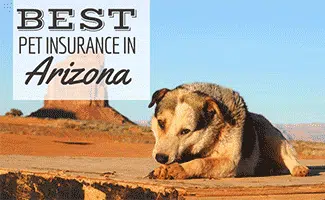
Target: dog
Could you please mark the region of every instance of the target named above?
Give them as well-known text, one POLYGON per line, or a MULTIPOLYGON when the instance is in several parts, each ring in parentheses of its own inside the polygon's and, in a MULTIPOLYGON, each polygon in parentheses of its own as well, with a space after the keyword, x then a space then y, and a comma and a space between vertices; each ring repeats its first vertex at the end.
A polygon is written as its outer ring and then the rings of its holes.
POLYGON ((236 91, 214 84, 206 83, 193 83, 181 85, 172 90, 165 88, 158 90, 152 95, 152 99, 148 107, 152 107, 156 104, 154 116, 151 121, 151 127, 156 140, 153 152, 154 159, 162 165, 149 174, 149 178, 160 179, 216 178, 251 176, 265 176, 289 173, 293 176, 307 176, 309 172, 308 168, 297 161, 295 151, 279 130, 274 127, 265 117, 248 111, 245 101, 236 91))

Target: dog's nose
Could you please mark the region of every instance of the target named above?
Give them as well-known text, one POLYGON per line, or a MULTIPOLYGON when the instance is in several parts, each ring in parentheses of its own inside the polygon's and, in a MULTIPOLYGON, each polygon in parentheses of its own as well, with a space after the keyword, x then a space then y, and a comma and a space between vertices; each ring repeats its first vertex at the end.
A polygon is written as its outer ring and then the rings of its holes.
POLYGON ((158 162, 162 164, 164 164, 168 162, 169 156, 165 154, 159 153, 157 154, 156 154, 155 158, 157 161, 158 162))

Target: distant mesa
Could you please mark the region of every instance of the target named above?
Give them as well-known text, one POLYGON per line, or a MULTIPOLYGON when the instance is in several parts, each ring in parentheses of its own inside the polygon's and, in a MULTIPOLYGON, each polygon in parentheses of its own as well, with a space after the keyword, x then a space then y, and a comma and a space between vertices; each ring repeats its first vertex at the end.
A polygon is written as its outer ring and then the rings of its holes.
POLYGON ((284 135, 287 139, 292 140, 312 141, 315 142, 325 142, 325 123, 307 123, 303 124, 277 124, 275 125, 284 135))
POLYGON ((97 120, 104 121, 116 124, 126 124, 130 123, 133 124, 133 122, 123 115, 110 106, 109 105, 107 100, 88 100, 90 101, 82 100, 45 100, 43 108, 31 113, 29 117, 45 118, 58 119, 62 118, 63 119, 68 119, 91 120, 97 120))
MULTIPOLYGON (((102 85, 93 85, 86 87, 75 86, 71 87, 62 86, 59 82, 59 80, 54 80, 54 82, 49 85, 45 99, 52 99, 50 100, 44 100, 44 107, 30 114, 31 117, 48 118, 56 119, 61 118, 88 120, 96 120, 105 121, 116 124, 134 123, 110 106, 108 100, 96 100, 99 99, 106 99, 106 88, 102 85), (86 100, 51 100, 54 99, 66 99, 61 96, 66 94, 71 95, 73 92, 76 96, 86 100)), ((100 69, 104 67, 104 59, 103 55, 90 55, 73 55, 56 65, 56 67, 68 66, 72 61, 85 68, 90 67, 100 69)))
POLYGON ((98 120, 121 125, 122 124, 133 124, 133 122, 113 108, 109 106, 107 100, 94 100, 96 101, 88 100, 90 101, 82 100, 44 100, 44 107, 34 112, 29 115, 31 117, 46 118, 57 119, 61 118, 68 119, 91 120, 98 120))

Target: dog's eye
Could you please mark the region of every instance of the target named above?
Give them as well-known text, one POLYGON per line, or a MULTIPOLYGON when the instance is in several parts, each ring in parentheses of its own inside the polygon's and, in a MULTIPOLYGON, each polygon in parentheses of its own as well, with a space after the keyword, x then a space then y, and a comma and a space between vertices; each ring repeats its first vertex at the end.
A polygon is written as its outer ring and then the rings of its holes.
POLYGON ((180 132, 182 136, 183 135, 190 133, 189 132, 191 131, 188 129, 184 129, 180 132))
POLYGON ((165 127, 165 125, 163 121, 162 120, 158 120, 158 124, 161 129, 164 129, 165 127))

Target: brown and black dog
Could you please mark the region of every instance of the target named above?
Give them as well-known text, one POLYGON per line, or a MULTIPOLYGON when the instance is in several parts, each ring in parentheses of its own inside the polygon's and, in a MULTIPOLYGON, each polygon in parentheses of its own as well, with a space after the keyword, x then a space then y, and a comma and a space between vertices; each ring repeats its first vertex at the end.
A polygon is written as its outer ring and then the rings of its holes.
POLYGON ((290 172, 294 176, 306 176, 310 170, 305 166, 300 164, 297 160, 294 150, 278 129, 277 129, 265 118, 261 115, 249 112, 243 99, 238 92, 214 84, 204 83, 191 83, 182 85, 172 90, 165 88, 154 92, 149 108, 156 104, 155 113, 152 119, 152 130, 156 139, 153 156, 162 165, 150 174, 150 178, 167 179, 206 178, 214 178, 248 176, 261 176, 286 173, 290 172))

